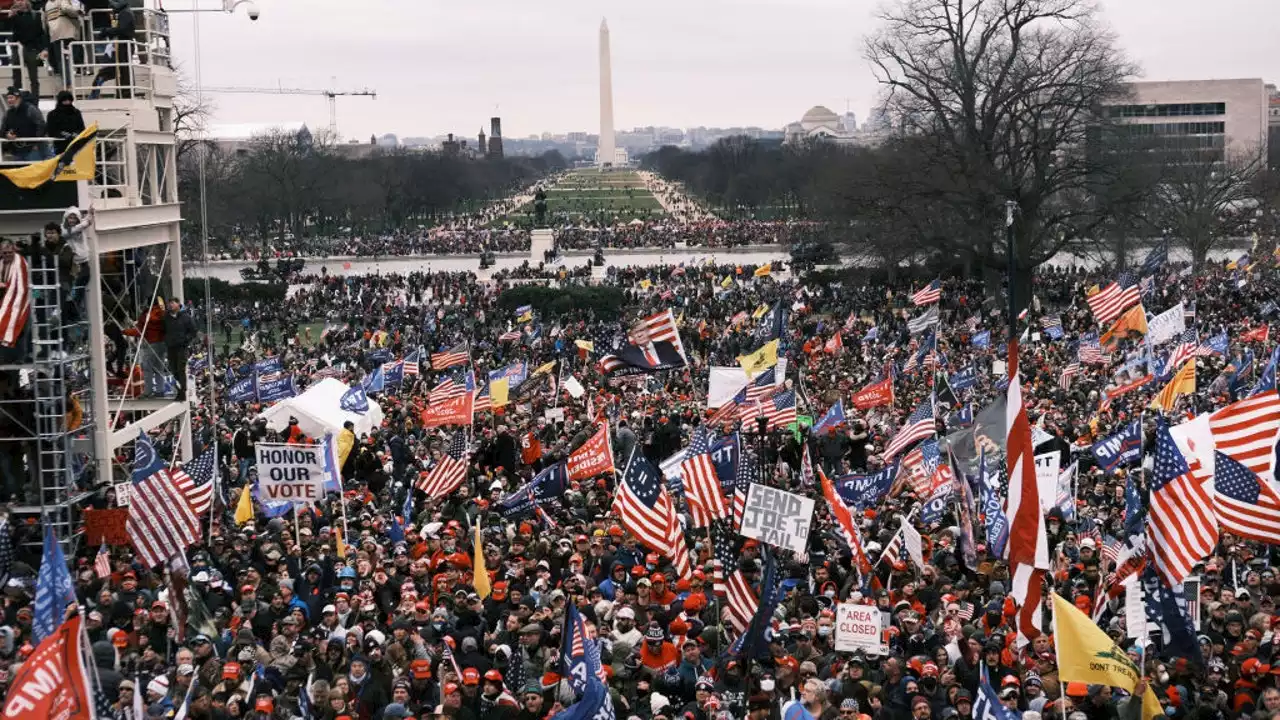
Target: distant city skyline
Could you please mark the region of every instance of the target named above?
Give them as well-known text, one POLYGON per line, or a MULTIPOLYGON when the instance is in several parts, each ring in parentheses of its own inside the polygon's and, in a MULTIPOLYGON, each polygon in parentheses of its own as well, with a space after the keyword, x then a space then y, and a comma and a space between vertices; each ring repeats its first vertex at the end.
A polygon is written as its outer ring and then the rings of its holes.
MULTIPOLYGON (((203 82, 206 86, 373 88, 378 98, 338 98, 338 124, 345 138, 367 141, 371 133, 426 137, 451 133, 473 139, 493 115, 502 116, 507 138, 597 130, 599 110, 596 43, 601 19, 607 16, 611 32, 615 127, 757 127, 779 130, 816 104, 843 115, 847 107, 864 119, 875 106, 879 87, 862 54, 863 37, 875 30, 878 0, 710 0, 696 4, 659 0, 639 6, 619 0, 565 0, 550 7, 504 0, 455 6, 375 0, 354 6, 344 0, 263 0, 261 20, 250 22, 242 15, 202 14, 203 82), (394 14, 395 21, 366 25, 349 21, 356 12, 374 18, 394 14)), ((1253 0, 1219 0, 1210 12, 1190 0, 1101 0, 1102 20, 1116 32, 1119 45, 1142 69, 1143 79, 1262 78, 1272 83, 1280 79, 1280 55, 1272 51, 1276 27, 1274 9, 1253 0)), ((326 99, 261 95, 217 95, 213 125, 244 124, 265 127, 305 122, 311 128, 327 127, 326 99)), ((192 15, 172 15, 172 49, 178 63, 189 72, 193 65, 192 15)))

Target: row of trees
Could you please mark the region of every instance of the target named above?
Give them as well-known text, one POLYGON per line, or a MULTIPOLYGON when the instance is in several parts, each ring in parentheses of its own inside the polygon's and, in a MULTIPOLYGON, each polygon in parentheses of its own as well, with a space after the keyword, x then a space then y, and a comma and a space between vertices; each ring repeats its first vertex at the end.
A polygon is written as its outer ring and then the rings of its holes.
POLYGON ((1173 238, 1189 248, 1197 264, 1226 240, 1244 235, 1276 236, 1280 214, 1280 181, 1257 149, 1221 148, 1205 137, 1144 134, 1112 122, 1097 109, 1126 100, 1126 83, 1138 73, 1095 16, 1094 4, 1078 0, 903 0, 882 14, 880 30, 866 41, 865 54, 882 84, 884 107, 894 132, 876 147, 840 148, 824 142, 798 147, 767 147, 746 138, 730 138, 699 154, 666 147, 646 158, 647 164, 731 213, 783 209, 794 215, 833 220, 843 247, 895 267, 903 259, 924 254, 985 271, 994 283, 1007 269, 1006 217, 1012 207, 1016 276, 1029 283, 1029 272, 1067 247, 1097 249, 1121 264, 1134 239, 1173 238))
POLYGON ((253 139, 243 148, 227 151, 212 143, 187 143, 179 147, 179 177, 185 217, 192 221, 200 217, 199 160, 204 159, 210 237, 221 242, 235 235, 253 242, 280 239, 290 232, 295 238, 331 236, 348 227, 356 236, 433 225, 452 214, 476 212, 493 200, 504 198, 547 174, 566 167, 564 159, 556 152, 533 158, 481 159, 459 155, 380 148, 358 153, 303 132, 270 131, 253 139))

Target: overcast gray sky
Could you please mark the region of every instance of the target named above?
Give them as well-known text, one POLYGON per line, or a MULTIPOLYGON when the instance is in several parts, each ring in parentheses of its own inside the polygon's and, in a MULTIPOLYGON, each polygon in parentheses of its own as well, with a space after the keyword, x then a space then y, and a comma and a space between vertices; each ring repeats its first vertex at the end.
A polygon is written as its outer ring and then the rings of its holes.
MULTIPOLYGON (((201 14, 203 78, 205 86, 373 88, 378 98, 338 98, 339 127, 346 138, 393 132, 403 137, 456 133, 473 136, 495 111, 503 118, 505 135, 521 137, 540 132, 597 131, 598 122, 597 35, 601 17, 607 17, 612 34, 615 116, 618 129, 649 125, 781 127, 817 103, 842 113, 847 105, 863 119, 875 102, 877 86, 861 52, 863 38, 872 31, 879 0, 555 0, 541 3, 511 0, 259 0, 261 19, 252 23, 243 15, 201 14)), ((1252 77, 1280 80, 1280 8, 1271 0, 1102 0, 1103 16, 1148 79, 1192 79, 1252 77)), ((328 105, 323 97, 216 95, 216 124, 306 122, 314 128, 328 125, 328 105)), ((192 15, 172 15, 175 58, 190 72, 195 50, 192 15)), ((188 7, 196 0, 165 0, 169 8, 188 7)))

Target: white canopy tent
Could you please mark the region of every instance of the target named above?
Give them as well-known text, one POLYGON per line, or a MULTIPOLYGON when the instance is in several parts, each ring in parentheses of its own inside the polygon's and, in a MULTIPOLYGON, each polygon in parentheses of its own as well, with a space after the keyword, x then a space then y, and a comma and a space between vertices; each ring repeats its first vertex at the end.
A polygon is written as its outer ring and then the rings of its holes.
POLYGON ((324 378, 298 396, 279 401, 262 412, 259 417, 265 419, 269 428, 278 431, 284 431, 288 426, 290 416, 297 417, 300 429, 309 436, 318 438, 330 433, 337 434, 348 420, 352 422, 357 436, 364 434, 381 425, 384 413, 376 401, 369 399, 369 409, 364 415, 342 409, 340 405, 341 398, 350 389, 345 383, 333 378, 324 378))

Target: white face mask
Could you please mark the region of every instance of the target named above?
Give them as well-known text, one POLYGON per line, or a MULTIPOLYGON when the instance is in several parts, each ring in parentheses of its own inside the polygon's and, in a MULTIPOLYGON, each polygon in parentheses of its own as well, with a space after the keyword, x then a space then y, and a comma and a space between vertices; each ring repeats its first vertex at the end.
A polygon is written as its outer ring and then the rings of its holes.
POLYGON ((769 692, 773 691, 775 686, 774 680, 771 678, 766 678, 761 680, 760 685, 762 691, 769 692))

